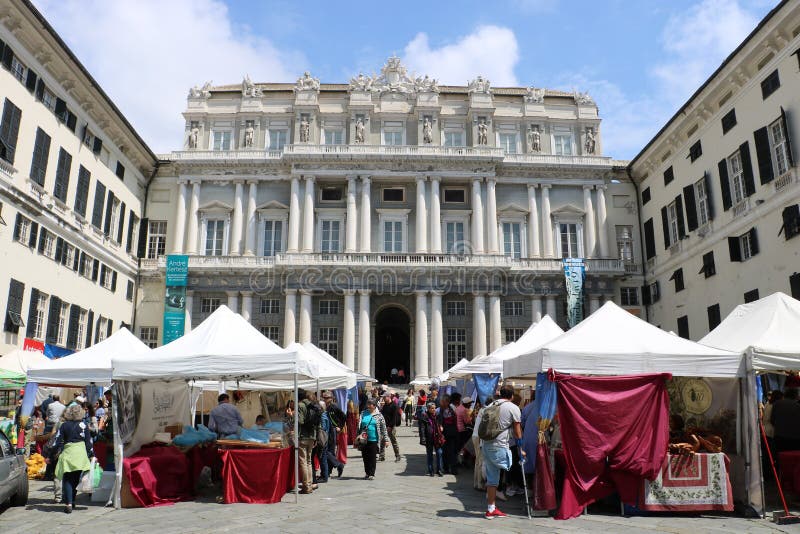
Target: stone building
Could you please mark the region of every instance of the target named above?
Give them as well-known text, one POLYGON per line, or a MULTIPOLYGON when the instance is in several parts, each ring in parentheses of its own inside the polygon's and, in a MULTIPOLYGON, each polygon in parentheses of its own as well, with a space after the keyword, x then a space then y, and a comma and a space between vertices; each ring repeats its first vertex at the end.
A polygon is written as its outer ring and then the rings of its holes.
POLYGON ((464 357, 485 354, 516 338, 545 312, 565 324, 566 297, 562 257, 586 258, 586 314, 610 298, 638 312, 637 288, 641 285, 635 190, 621 162, 603 156, 598 106, 587 94, 514 87, 494 88, 481 76, 466 86, 443 86, 427 76, 414 78, 394 56, 375 77, 360 75, 343 84, 322 84, 308 73, 293 83, 253 83, 247 76, 240 85, 194 87, 189 92, 183 148, 164 156, 147 196, 147 238, 136 327, 145 339, 159 340, 164 306, 164 253, 188 254, 190 271, 186 303, 191 324, 196 325, 221 304, 228 304, 279 344, 309 340, 364 373, 387 379, 391 368, 403 369, 410 378, 427 379, 464 357))
POLYGON ((137 273, 136 246, 146 184, 156 166, 156 157, 45 19, 27 0, 0 0, 0 189, 0 309, 3 313, 0 354, 26 346, 57 353, 59 349, 80 349, 105 338, 122 325, 133 323, 137 273))
POLYGON ((650 322, 687 338, 700 339, 738 305, 780 291, 800 298, 800 192, 797 163, 800 147, 797 141, 800 130, 800 2, 783 1, 767 15, 755 29, 630 163, 630 171, 639 191, 642 230, 645 245, 646 279, 643 296, 650 322))

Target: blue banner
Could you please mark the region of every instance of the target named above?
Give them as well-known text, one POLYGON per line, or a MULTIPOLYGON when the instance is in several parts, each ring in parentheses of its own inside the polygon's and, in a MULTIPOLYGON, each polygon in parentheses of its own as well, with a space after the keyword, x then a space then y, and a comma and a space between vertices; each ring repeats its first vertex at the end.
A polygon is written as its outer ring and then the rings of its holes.
POLYGON ((567 320, 570 327, 573 327, 583 319, 583 288, 585 276, 585 269, 584 260, 579 258, 564 258, 563 263, 565 276, 567 299, 567 320))
POLYGON ((475 385, 476 394, 482 405, 486 406, 486 398, 494 398, 495 392, 500 379, 500 373, 493 373, 491 374, 473 374, 473 381, 475 385))
POLYGON ((546 372, 537 373, 535 396, 532 408, 523 415, 524 426, 523 435, 523 448, 526 452, 527 458, 525 465, 525 472, 530 473, 534 472, 537 455, 539 429, 543 427, 549 427, 556 412, 557 406, 557 383, 549 381, 546 372))
POLYGON ((186 287, 188 280, 188 255, 168 255, 166 261, 166 280, 163 328, 163 345, 181 337, 185 331, 185 314, 186 287))

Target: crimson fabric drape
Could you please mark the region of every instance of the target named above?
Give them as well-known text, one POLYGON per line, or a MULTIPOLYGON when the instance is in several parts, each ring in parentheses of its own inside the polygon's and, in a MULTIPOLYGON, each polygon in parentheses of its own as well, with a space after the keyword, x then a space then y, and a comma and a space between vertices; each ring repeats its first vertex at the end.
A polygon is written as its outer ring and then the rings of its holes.
POLYGON ((561 504, 556 519, 566 519, 578 516, 586 505, 618 491, 623 502, 636 503, 642 479, 653 480, 659 472, 667 454, 668 436, 669 401, 665 383, 672 375, 667 374, 603 377, 587 377, 559 374, 550 370, 549 378, 558 383, 558 413, 566 465, 566 473, 561 504))
POLYGON ((283 495, 294 486, 294 456, 292 447, 280 449, 224 450, 219 451, 222 461, 222 482, 223 498, 225 503, 258 503, 263 504, 280 502, 283 495))
POLYGON ((533 500, 533 508, 536 510, 554 510, 557 506, 555 487, 553 474, 551 470, 549 456, 549 449, 547 443, 540 443, 537 448, 537 456, 535 470, 533 500))
POLYGON ((131 492, 136 501, 144 507, 148 507, 171 504, 180 500, 192 500, 192 492, 189 462, 185 454, 174 447, 163 446, 143 447, 135 456, 124 459, 124 473, 129 482, 131 492))
POLYGON ((348 412, 347 417, 347 441, 348 445, 354 445, 358 427, 358 414, 355 412, 348 412))
POLYGON ((347 462, 348 433, 344 431, 337 432, 337 459, 341 462, 346 464, 347 462))

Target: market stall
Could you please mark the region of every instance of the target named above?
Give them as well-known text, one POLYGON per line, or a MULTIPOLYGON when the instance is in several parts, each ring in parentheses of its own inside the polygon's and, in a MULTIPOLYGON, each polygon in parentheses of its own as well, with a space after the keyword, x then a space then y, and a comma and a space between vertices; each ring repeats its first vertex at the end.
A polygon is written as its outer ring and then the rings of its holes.
MULTIPOLYGON (((115 451, 118 481, 115 504, 118 508, 121 504, 122 476, 125 464, 138 453, 144 444, 152 442, 156 434, 175 424, 188 425, 190 417, 190 387, 195 383, 214 381, 237 383, 265 381, 279 381, 292 384, 297 403, 297 385, 300 380, 317 380, 317 364, 298 357, 297 351, 282 349, 261 334, 244 319, 225 306, 221 306, 202 323, 184 336, 145 355, 126 358, 112 357, 112 373, 115 384, 115 451)), ((259 474, 275 484, 283 480, 289 467, 285 462, 273 462, 273 471, 259 474)), ((297 455, 295 450, 293 465, 295 473, 293 479, 297 479, 297 455)), ((288 485, 278 489, 283 492, 289 489, 288 485)), ((297 423, 295 419, 294 435, 297 436, 297 423)), ((222 470, 226 470, 224 454, 222 470)), ((183 473, 183 478, 189 477, 191 473, 183 473)), ((153 476, 158 479, 159 474, 153 471, 153 476)))

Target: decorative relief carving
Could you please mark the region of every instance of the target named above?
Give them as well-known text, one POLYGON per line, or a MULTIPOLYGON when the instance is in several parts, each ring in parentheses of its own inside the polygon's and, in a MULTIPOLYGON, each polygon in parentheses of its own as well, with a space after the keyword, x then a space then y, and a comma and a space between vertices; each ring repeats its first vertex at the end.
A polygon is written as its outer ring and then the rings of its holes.
POLYGON ((307 70, 297 81, 294 90, 295 92, 306 91, 319 91, 320 87, 320 83, 319 79, 312 77, 307 70))
POLYGON ((248 98, 258 98, 262 96, 262 90, 253 83, 248 74, 246 74, 243 80, 242 85, 242 96, 248 98))
POLYGON ((541 151, 541 135, 538 125, 530 125, 527 132, 528 147, 530 152, 537 152, 537 153, 541 151))
POLYGON ((594 131, 592 127, 586 127, 585 139, 584 148, 586 154, 595 154, 596 144, 595 136, 594 131))
POLYGON ((309 118, 307 114, 303 114, 300 121, 299 128, 299 139, 301 143, 308 143, 310 136, 310 127, 309 118))
POLYGON ((365 127, 363 119, 359 116, 356 120, 355 129, 355 144, 363 144, 365 139, 365 127))
POLYGON ((423 142, 426 144, 431 144, 433 141, 432 128, 430 119, 427 117, 425 117, 423 125, 423 142))
POLYGON ((478 94, 491 94, 491 85, 489 80, 480 75, 478 77, 468 83, 468 90, 469 94, 477 93, 478 94))
POLYGON ((527 88, 527 93, 525 96, 525 101, 530 103, 541 104, 544 102, 545 90, 544 88, 536 88, 532 86, 527 88))
POLYGON ((596 103, 587 91, 582 93, 577 91, 573 91, 573 97, 577 105, 593 105, 596 103))
POLYGON ((190 88, 188 98, 198 98, 208 99, 210 96, 210 92, 212 85, 212 81, 206 81, 202 87, 195 85, 194 87, 190 88))
POLYGON ((478 124, 477 129, 477 144, 480 145, 484 145, 484 146, 488 144, 488 126, 485 118, 481 118, 478 124))
POLYGON ((350 90, 353 91, 368 92, 372 90, 372 84, 373 80, 370 76, 366 76, 362 73, 359 73, 357 77, 351 78, 350 83, 350 90))
POLYGON ((190 127, 188 142, 188 147, 191 149, 198 149, 199 133, 199 123, 196 121, 192 121, 190 127))
POLYGON ((252 148, 254 144, 254 120, 247 120, 244 135, 244 148, 252 148))

